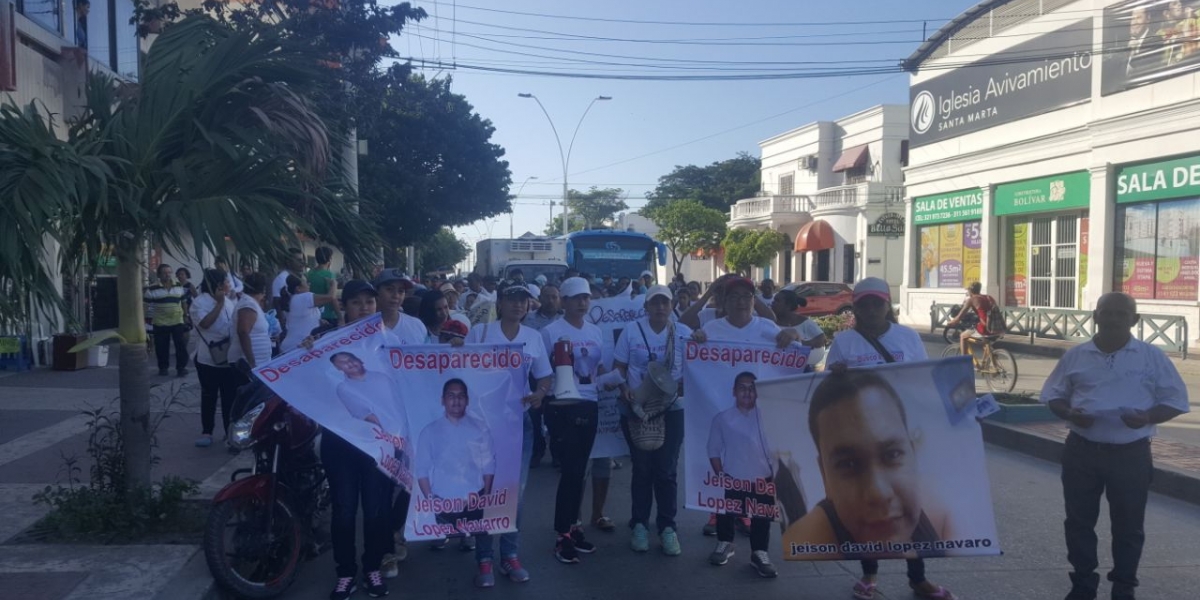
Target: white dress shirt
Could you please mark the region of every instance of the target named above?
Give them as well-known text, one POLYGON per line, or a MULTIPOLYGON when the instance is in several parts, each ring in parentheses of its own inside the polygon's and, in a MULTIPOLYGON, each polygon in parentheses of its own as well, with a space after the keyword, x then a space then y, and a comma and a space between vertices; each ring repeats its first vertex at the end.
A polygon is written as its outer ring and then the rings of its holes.
POLYGON ((434 420, 420 433, 415 464, 416 478, 429 480, 431 493, 439 497, 448 499, 467 498, 469 494, 478 492, 483 488, 485 475, 496 475, 496 459, 491 435, 484 423, 468 415, 455 423, 444 417, 434 420))
POLYGON ((380 421, 381 427, 389 433, 405 439, 409 436, 407 417, 400 395, 392 379, 384 374, 372 371, 366 371, 364 378, 360 380, 348 378, 338 384, 337 395, 351 416, 359 420, 364 420, 369 415, 374 414, 380 421))
POLYGON ((724 473, 737 479, 749 480, 770 478, 772 473, 759 419, 760 415, 756 407, 747 412, 743 412, 735 406, 716 415, 713 420, 707 444, 708 457, 721 459, 724 473))

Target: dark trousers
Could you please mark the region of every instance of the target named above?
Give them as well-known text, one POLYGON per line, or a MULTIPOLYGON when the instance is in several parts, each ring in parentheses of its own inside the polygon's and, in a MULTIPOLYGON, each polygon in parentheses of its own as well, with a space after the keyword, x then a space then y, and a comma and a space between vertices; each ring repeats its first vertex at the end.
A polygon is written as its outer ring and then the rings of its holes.
MULTIPOLYGON (((926 581, 925 570, 925 564, 923 559, 907 559, 907 576, 911 584, 920 584, 926 581)), ((860 561, 863 575, 877 575, 879 568, 879 560, 868 559, 860 561)))
POLYGON ((638 524, 648 527, 652 504, 657 506, 655 524, 659 533, 668 528, 676 528, 675 518, 678 511, 678 500, 677 465, 684 434, 684 411, 678 410, 665 412, 666 433, 663 445, 658 450, 646 451, 637 449, 632 441, 627 417, 621 417, 621 427, 629 446, 632 466, 631 497, 631 518, 629 524, 631 528, 638 524))
POLYGON ((229 366, 219 367, 202 364, 196 360, 195 364, 201 389, 201 409, 202 433, 208 435, 213 434, 218 395, 220 400, 223 429, 227 434, 230 422, 230 412, 242 378, 229 366))
POLYGON ((555 532, 566 535, 578 519, 585 486, 585 479, 598 424, 598 406, 596 402, 584 401, 567 405, 548 406, 545 413, 550 429, 551 443, 557 446, 555 455, 560 463, 560 479, 556 496, 554 523, 555 532))
POLYGON ((396 532, 403 532, 406 525, 411 499, 411 493, 400 486, 395 486, 396 492, 394 500, 392 504, 391 520, 392 530, 396 532))
MULTIPOLYGON (((720 542, 733 542, 735 533, 735 523, 737 519, 750 515, 745 511, 747 500, 753 499, 760 504, 771 506, 776 502, 773 496, 757 494, 751 491, 733 490, 725 490, 725 499, 737 499, 742 501, 743 514, 726 513, 718 514, 716 519, 717 537, 720 542)), ((770 540, 770 529, 773 523, 769 518, 750 516, 750 541, 752 551, 768 551, 770 540)))
POLYGON ((536 463, 540 461, 545 456, 548 446, 546 436, 543 429, 544 417, 544 409, 540 407, 538 408, 530 408, 527 412, 532 423, 533 429, 533 438, 532 461, 536 463))
POLYGON ((379 570, 383 555, 391 550, 393 542, 391 525, 391 501, 394 483, 376 466, 374 459, 326 429, 322 434, 321 459, 326 471, 331 499, 331 534, 337 577, 352 577, 357 576, 355 527, 360 501, 362 509, 364 548, 361 559, 364 573, 379 570))
POLYGON ((1098 566, 1096 526, 1099 516, 1101 495, 1105 495, 1108 501, 1111 525, 1113 568, 1106 577, 1113 583, 1112 598, 1132 597, 1138 582, 1137 573, 1145 537, 1143 525, 1153 467, 1149 438, 1128 444, 1117 445, 1092 442, 1072 432, 1067 438, 1062 457, 1062 479, 1066 514, 1065 533, 1074 593, 1082 598, 1094 597, 1100 580, 1095 571, 1098 566))
POLYGON ((189 354, 187 348, 187 327, 183 324, 169 326, 155 325, 153 331, 154 346, 159 370, 169 370, 171 345, 174 345, 176 357, 176 370, 184 370, 188 363, 189 354))

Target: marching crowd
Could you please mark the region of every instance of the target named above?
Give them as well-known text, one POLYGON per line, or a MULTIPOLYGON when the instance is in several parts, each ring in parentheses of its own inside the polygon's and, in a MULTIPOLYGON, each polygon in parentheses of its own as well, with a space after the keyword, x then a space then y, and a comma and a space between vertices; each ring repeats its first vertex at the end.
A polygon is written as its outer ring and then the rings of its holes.
MULTIPOLYGON (((554 557, 568 565, 597 550, 587 537, 581 515, 587 478, 593 481, 591 527, 608 532, 617 527, 604 511, 612 459, 590 459, 598 424, 597 398, 601 390, 619 391, 622 427, 630 448, 629 547, 637 553, 650 550, 652 528, 664 555, 682 555, 676 517, 679 505, 677 467, 684 434, 685 395, 681 393, 657 415, 647 415, 638 404, 638 392, 648 378, 667 373, 682 393, 682 352, 676 352, 677 340, 772 343, 781 348, 796 343, 811 347, 810 364, 822 363, 835 377, 849 369, 929 359, 918 333, 896 322, 889 284, 877 278, 864 278, 853 287, 853 325, 830 340, 822 329, 800 311, 806 301, 791 290, 726 274, 706 288, 679 278, 660 286, 648 270, 637 279, 602 277, 571 271, 555 282, 540 274, 529 282, 516 270, 505 280, 473 274, 461 279, 414 281, 397 269, 383 269, 371 280, 339 280, 328 267, 332 252, 323 247, 316 252, 317 268, 306 272, 302 255, 294 252, 273 280, 246 267, 234 275, 222 259, 202 273, 198 288, 189 283, 187 270, 160 265, 145 295, 160 375, 169 375, 170 347, 175 347, 177 375, 186 375, 190 355, 202 387, 201 435, 196 446, 211 446, 218 398, 224 427, 238 386, 248 382, 249 370, 334 328, 379 313, 388 336, 403 344, 521 343, 532 362, 523 429, 520 511, 529 468, 541 465, 547 452, 560 473, 554 506, 554 557), (603 334, 587 317, 592 299, 623 295, 643 302, 646 316, 628 324, 617 339, 611 371, 600 365, 603 334), (578 398, 556 398, 551 358, 558 340, 570 340, 578 398), (643 451, 633 440, 635 429, 651 418, 666 424, 661 446, 643 451), (194 329, 197 338, 188 352, 188 331, 194 329)), ((1137 321, 1136 302, 1122 293, 1109 293, 1096 304, 1096 338, 1067 351, 1047 381, 1041 398, 1071 428, 1063 458, 1065 525, 1072 586, 1066 600, 1094 600, 1099 583, 1095 528, 1101 494, 1108 497, 1113 534, 1112 599, 1133 600, 1144 533, 1142 526, 1152 467, 1148 442, 1156 425, 1188 411, 1187 393, 1179 374, 1159 349, 1132 337, 1129 330, 1137 321)), ((368 456, 327 430, 320 443, 332 497, 331 533, 337 577, 331 600, 349 598, 361 584, 370 597, 382 597, 407 553, 403 532, 410 495, 392 484, 368 456), (355 523, 361 503, 363 552, 357 565, 355 523)), ((778 575, 769 557, 770 519, 714 513, 702 532, 717 539, 708 561, 723 566, 735 555, 735 532, 741 530, 750 537, 750 564, 762 578, 778 575)), ((517 583, 531 579, 519 560, 520 533, 500 534, 499 561, 490 535, 460 538, 459 548, 476 553, 476 586, 494 587, 497 572, 517 583)), ((920 599, 951 600, 955 594, 928 579, 923 559, 907 560, 908 587, 920 599)), ((879 599, 877 560, 864 560, 851 594, 859 600, 879 599)), ((971 337, 987 335, 991 306, 975 287, 964 305, 981 319, 971 337)), ((885 475, 876 475, 869 488, 886 505, 890 493, 885 475)), ((730 429, 759 427, 756 421, 729 424, 730 429)), ((741 385, 753 394, 753 378, 735 383, 741 385)), ((712 456, 717 473, 728 466, 712 456)))

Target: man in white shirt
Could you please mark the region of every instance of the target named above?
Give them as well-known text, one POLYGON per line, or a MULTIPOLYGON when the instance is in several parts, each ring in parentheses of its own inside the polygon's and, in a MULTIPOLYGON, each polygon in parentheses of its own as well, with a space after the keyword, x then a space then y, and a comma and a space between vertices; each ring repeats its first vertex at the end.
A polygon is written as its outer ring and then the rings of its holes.
POLYGON ((427 329, 419 319, 403 313, 401 309, 407 294, 415 285, 399 269, 389 268, 381 271, 374 281, 374 287, 377 292, 377 303, 387 333, 392 340, 402 344, 424 344, 428 333, 427 329))
POLYGON ((454 378, 443 385, 442 404, 445 410, 445 418, 434 420, 422 430, 418 443, 415 473, 422 494, 434 503, 437 523, 457 525, 459 520, 470 521, 482 519, 484 511, 474 499, 491 494, 496 470, 496 459, 492 438, 485 423, 466 414, 470 396, 464 380, 454 378))
POLYGON ((1065 532, 1072 585, 1067 600, 1094 600, 1099 585, 1096 528, 1102 494, 1107 496, 1111 516, 1113 567, 1107 577, 1112 583, 1112 600, 1133 600, 1138 583, 1137 572, 1144 541, 1144 515, 1153 469, 1150 442, 1158 425, 1189 411, 1187 390, 1176 368, 1159 348, 1133 338, 1129 330, 1139 321, 1135 299, 1116 291, 1101 296, 1092 315, 1098 331, 1092 339, 1065 352, 1043 387, 1041 398, 1058 417, 1069 422, 1070 431, 1062 454, 1062 477, 1066 517, 1065 532))

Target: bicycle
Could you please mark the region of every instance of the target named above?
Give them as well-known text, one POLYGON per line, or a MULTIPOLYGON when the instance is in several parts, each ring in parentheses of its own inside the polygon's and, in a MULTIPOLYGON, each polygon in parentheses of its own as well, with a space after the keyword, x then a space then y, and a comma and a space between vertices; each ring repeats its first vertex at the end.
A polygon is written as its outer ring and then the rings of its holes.
POLYGON ((962 315, 961 321, 956 326, 944 326, 942 336, 946 343, 956 343, 959 339, 960 334, 964 331, 974 329, 980 320, 973 310, 967 309, 966 313, 962 315))
MULTIPOLYGON (((1018 369, 1016 360, 1008 350, 994 348, 994 342, 1002 336, 990 335, 973 339, 970 343, 980 345, 982 349, 982 359, 972 350, 972 360, 976 374, 981 374, 991 390, 997 393, 1008 393, 1014 389, 1018 378, 1018 369)), ((954 342, 946 347, 941 354, 943 358, 962 355, 959 342, 954 342)))

